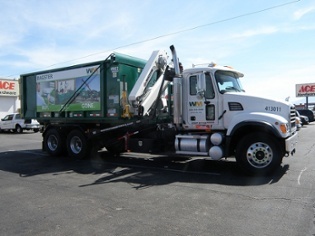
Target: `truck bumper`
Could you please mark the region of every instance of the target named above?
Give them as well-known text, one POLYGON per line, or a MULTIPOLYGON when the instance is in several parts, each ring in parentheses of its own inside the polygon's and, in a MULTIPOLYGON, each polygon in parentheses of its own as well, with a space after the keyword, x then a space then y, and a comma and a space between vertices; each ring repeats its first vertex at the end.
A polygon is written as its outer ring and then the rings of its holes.
POLYGON ((285 140, 285 144, 286 152, 289 154, 293 155, 293 153, 295 153, 296 146, 297 144, 298 134, 296 131, 293 135, 285 140))
POLYGON ((26 124, 28 125, 25 125, 25 129, 39 129, 40 127, 40 125, 36 125, 32 124, 34 125, 30 124, 26 124))

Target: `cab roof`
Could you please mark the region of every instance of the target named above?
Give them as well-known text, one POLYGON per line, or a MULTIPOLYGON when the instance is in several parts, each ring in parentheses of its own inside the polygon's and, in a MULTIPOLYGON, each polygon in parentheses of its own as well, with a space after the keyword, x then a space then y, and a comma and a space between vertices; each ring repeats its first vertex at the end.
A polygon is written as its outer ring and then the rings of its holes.
POLYGON ((236 73, 239 77, 244 77, 244 74, 236 70, 229 66, 223 66, 217 65, 213 63, 210 63, 208 66, 196 67, 185 69, 183 72, 183 74, 188 73, 197 73, 203 71, 209 71, 214 73, 214 72, 218 70, 229 71, 236 73))

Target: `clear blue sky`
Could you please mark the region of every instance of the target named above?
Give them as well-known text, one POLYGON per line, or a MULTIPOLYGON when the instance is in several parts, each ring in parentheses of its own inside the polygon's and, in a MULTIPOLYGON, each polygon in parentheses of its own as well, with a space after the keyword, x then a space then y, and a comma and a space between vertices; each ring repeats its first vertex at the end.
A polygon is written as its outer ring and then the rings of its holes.
POLYGON ((246 91, 264 96, 283 100, 290 95, 290 101, 295 102, 295 84, 308 83, 315 83, 315 0, 198 0, 194 1, 180 0, 117 0, 113 1, 93 0, 0 0, 0 78, 19 78, 20 74, 104 59, 113 51, 124 53, 147 60, 153 50, 163 49, 169 52, 169 45, 175 45, 179 58, 186 69, 193 64, 213 62, 223 65, 229 65, 244 73, 243 85, 246 91))

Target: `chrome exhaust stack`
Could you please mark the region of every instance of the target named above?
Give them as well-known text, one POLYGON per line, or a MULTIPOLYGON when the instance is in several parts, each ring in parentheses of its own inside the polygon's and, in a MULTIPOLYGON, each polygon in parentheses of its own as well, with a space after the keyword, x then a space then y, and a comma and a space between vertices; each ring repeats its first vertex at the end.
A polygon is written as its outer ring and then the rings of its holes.
POLYGON ((175 77, 173 79, 173 103, 174 107, 173 116, 173 121, 175 125, 181 125, 182 123, 182 80, 181 73, 179 65, 179 63, 175 48, 172 44, 170 47, 172 54, 172 55, 175 73, 175 77))

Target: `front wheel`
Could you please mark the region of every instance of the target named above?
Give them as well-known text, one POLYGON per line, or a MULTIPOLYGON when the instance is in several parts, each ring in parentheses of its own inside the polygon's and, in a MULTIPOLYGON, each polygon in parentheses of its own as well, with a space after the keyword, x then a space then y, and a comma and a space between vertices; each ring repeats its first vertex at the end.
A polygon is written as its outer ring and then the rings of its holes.
POLYGON ((281 151, 279 147, 280 146, 277 140, 273 136, 263 133, 258 132, 247 135, 241 139, 236 148, 236 159, 239 166, 248 174, 268 174, 272 172, 281 165, 282 159, 281 151))
POLYGON ((72 130, 67 137, 67 147, 68 155, 73 158, 78 159, 82 159, 86 157, 88 153, 89 149, 89 146, 87 140, 85 136, 80 130, 76 129, 74 130, 72 130))
POLYGON ((21 126, 20 125, 16 125, 15 130, 17 133, 23 133, 23 130, 21 126))

